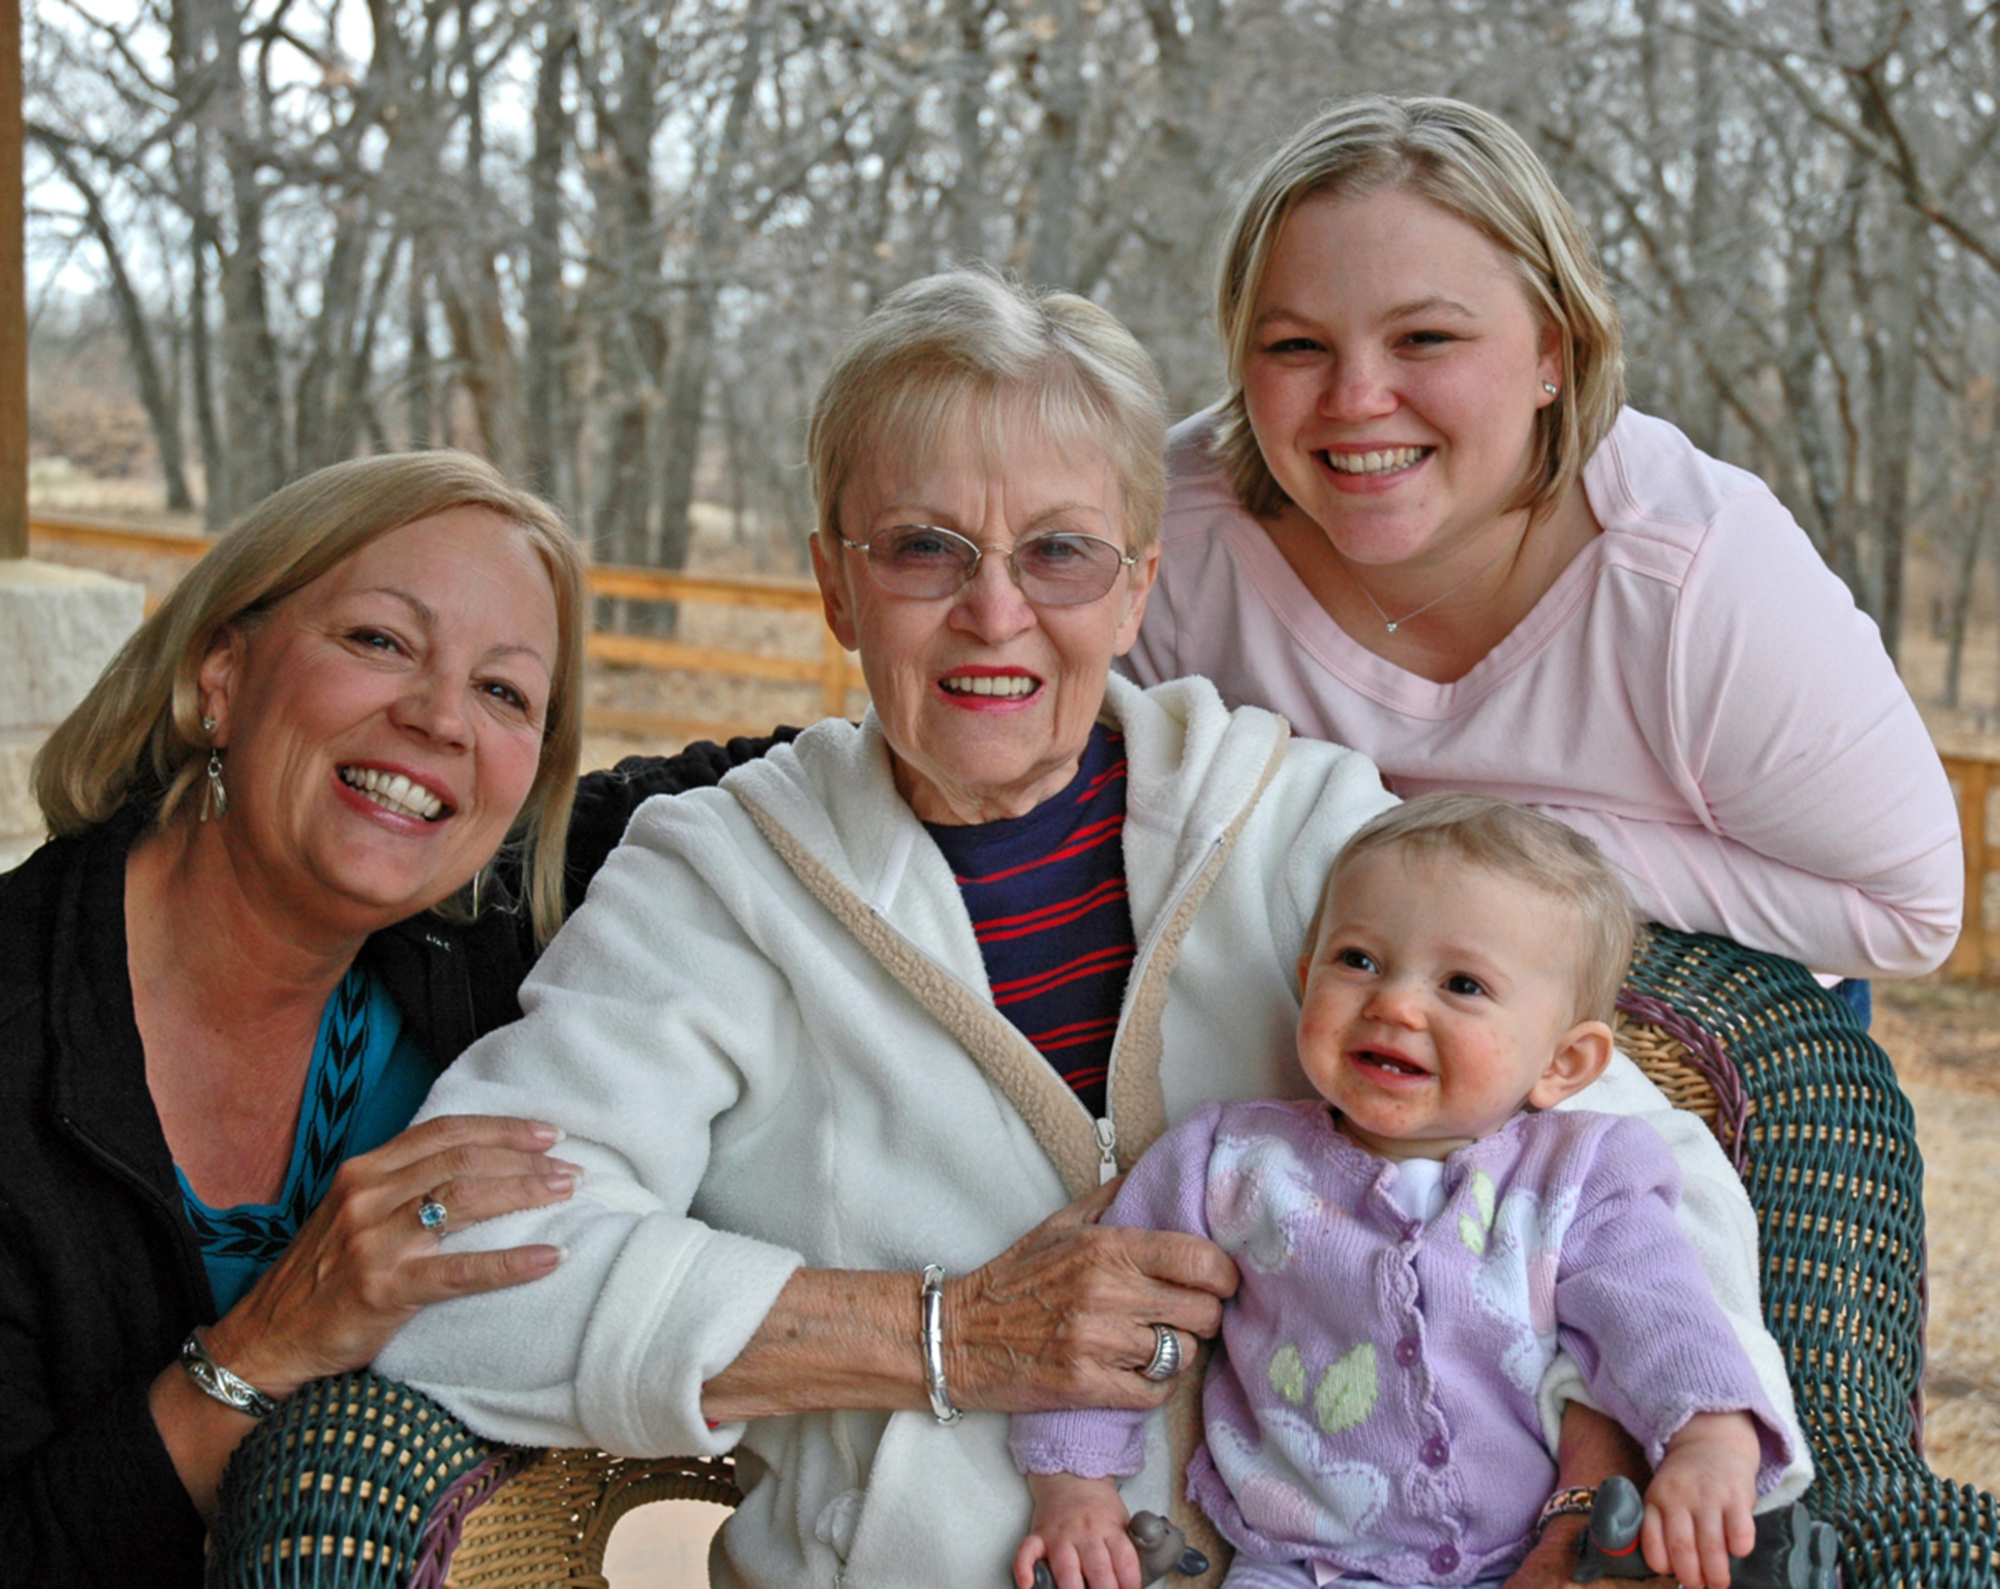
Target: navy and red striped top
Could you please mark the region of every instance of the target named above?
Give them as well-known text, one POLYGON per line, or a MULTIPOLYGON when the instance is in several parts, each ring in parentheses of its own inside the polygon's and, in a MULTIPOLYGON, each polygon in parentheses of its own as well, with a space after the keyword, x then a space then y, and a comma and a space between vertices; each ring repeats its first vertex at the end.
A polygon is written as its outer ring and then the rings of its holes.
POLYGON ((1077 775, 1065 789, 1022 817, 971 826, 926 825, 956 876, 971 917, 996 1005, 1064 1077, 1094 1117, 1104 1115, 1109 1060, 1135 944, 1125 881, 1122 841, 1126 796, 1126 760, 1122 736, 1100 724, 1094 727, 1077 775))

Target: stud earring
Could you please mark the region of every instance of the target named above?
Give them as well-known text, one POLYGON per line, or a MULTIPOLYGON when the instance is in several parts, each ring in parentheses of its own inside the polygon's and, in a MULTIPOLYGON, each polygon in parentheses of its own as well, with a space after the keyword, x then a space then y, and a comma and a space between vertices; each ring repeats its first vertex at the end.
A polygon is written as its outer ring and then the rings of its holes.
POLYGON ((204 714, 199 721, 204 732, 213 733, 217 725, 217 720, 204 714))
POLYGON ((205 822, 223 817, 226 812, 228 801, 223 779, 219 750, 212 748, 206 771, 207 783, 198 820, 205 822))
POLYGON ((1546 380, 1542 382, 1543 391, 1552 397, 1560 395, 1560 388, 1556 383, 1546 380))

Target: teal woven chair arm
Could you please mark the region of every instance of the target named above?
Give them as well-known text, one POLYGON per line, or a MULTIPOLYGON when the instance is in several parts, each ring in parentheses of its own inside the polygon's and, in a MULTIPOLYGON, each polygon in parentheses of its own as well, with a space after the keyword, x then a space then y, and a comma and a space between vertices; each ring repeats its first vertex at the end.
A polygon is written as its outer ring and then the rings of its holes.
POLYGON ((1740 1171, 1758 1220, 1765 1320, 1786 1354, 1799 1414, 1819 1474, 1806 1503, 1840 1532, 1848 1589, 2000 1589, 2000 1505, 1991 1494, 1935 1476, 1921 1456, 1925 1265, 1922 1169, 1911 1109, 1885 1052, 1856 1023, 1850 1010, 1795 962, 1745 949, 1727 940, 1654 928, 1635 962, 1619 1008, 1683 1041, 1722 1101, 1716 1132, 1740 1171))
POLYGON ((365 1371, 312 1382, 296 1393, 244 1440, 225 1471, 205 1582, 213 1589, 431 1589, 441 1583, 465 1515, 537 1454, 482 1441, 437 1403, 404 1385, 365 1371))

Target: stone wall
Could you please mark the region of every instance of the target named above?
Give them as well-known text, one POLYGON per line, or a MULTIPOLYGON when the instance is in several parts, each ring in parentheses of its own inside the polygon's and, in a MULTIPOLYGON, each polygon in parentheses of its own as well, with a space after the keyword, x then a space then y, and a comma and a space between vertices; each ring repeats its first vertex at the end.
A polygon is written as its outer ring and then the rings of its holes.
POLYGON ((74 707, 143 618, 144 594, 142 586, 90 570, 30 560, 0 560, 0 871, 15 865, 41 842, 45 831, 28 782, 32 759, 49 733, 74 707))

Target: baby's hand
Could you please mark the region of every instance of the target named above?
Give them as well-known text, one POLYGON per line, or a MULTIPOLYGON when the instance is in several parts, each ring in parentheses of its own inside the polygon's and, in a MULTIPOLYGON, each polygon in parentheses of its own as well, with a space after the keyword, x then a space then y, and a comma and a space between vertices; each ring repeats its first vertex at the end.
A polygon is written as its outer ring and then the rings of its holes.
POLYGON ((1111 1479, 1087 1479, 1067 1474, 1029 1475, 1028 1485, 1035 1504, 1030 1534, 1017 1552, 1012 1569, 1018 1589, 1032 1589, 1036 1561, 1046 1558, 1058 1589, 1141 1589, 1141 1572, 1137 1551, 1127 1534, 1128 1512, 1111 1479))
POLYGON ((1752 1513, 1761 1453, 1755 1422, 1745 1413, 1694 1415, 1672 1439, 1646 1494, 1641 1540, 1646 1563, 1657 1573, 1671 1576, 1688 1589, 1728 1589, 1730 1556, 1748 1556, 1756 1543, 1752 1513))

